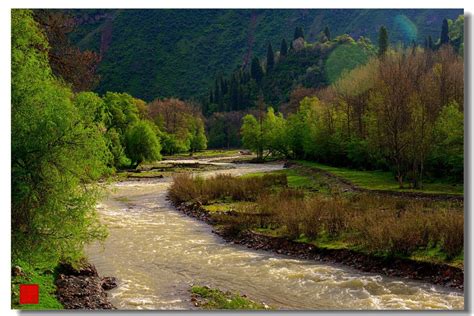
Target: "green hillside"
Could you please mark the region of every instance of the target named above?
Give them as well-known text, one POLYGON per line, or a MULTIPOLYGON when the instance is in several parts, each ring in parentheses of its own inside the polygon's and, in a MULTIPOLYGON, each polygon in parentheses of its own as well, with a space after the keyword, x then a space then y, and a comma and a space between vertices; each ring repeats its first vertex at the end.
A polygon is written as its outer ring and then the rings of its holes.
POLYGON ((381 25, 387 26, 392 43, 401 42, 408 44, 414 40, 421 44, 430 34, 434 39, 438 38, 443 18, 455 19, 463 10, 452 9, 446 10, 398 10, 354 10, 350 9, 310 10, 167 10, 75 10, 71 11, 80 26, 71 36, 72 41, 81 48, 101 51, 102 59, 99 69, 101 80, 97 90, 102 93, 106 91, 117 91, 126 92, 149 101, 157 97, 170 97, 191 98, 206 95, 218 74, 229 74, 237 67, 251 60, 252 55, 264 59, 268 43, 271 42, 275 50, 279 49, 282 38, 292 41, 295 27, 303 27, 306 41, 316 41, 326 26, 330 28, 332 37, 347 33, 357 40, 361 36, 369 37, 375 43, 378 30, 381 25))

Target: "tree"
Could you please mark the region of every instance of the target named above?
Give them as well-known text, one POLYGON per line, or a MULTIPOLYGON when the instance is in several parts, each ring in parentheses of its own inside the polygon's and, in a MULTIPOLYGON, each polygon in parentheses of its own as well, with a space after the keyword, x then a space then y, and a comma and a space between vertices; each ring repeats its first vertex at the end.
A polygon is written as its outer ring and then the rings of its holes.
POLYGON ((88 105, 80 101, 92 96, 82 96, 75 100, 72 91, 54 76, 48 61, 48 43, 33 18, 31 11, 14 9, 11 13, 11 45, 12 49, 11 64, 11 128, 12 136, 11 143, 12 201, 11 218, 12 260, 16 265, 20 262, 28 262, 36 268, 46 268, 51 269, 61 261, 68 262, 76 262, 83 257, 83 245, 94 240, 106 238, 106 231, 98 220, 96 209, 99 188, 93 182, 108 171, 105 164, 108 153, 100 126, 94 122, 101 102, 88 105))
POLYGON ((263 78, 263 71, 259 60, 258 57, 254 57, 252 60, 251 67, 251 77, 260 85, 261 82, 263 78))
POLYGON ((293 40, 295 40, 299 38, 303 38, 304 40, 304 35, 302 27, 296 27, 294 32, 294 36, 293 40))
POLYGON ((459 105, 455 102, 451 102, 442 109, 438 118, 435 123, 434 129, 435 141, 435 145, 430 158, 435 170, 442 171, 441 176, 448 176, 457 180, 463 180, 464 148, 464 127, 463 123, 464 119, 463 113, 459 109, 459 105))
POLYGON ((433 48, 433 41, 431 35, 429 35, 428 38, 428 48, 431 50, 433 50, 434 46, 433 48))
POLYGON ((131 160, 131 165, 136 168, 142 161, 155 161, 161 159, 161 146, 158 138, 150 122, 144 121, 140 121, 134 125, 126 132, 126 154, 131 160))
POLYGON ((287 43, 285 39, 282 39, 281 45, 280 48, 280 56, 287 56, 288 52, 288 48, 287 43))
POLYGON ((82 51, 70 43, 69 34, 74 31, 74 22, 73 18, 58 10, 42 9, 38 9, 34 11, 34 17, 46 35, 50 48, 48 52, 49 60, 53 73, 72 85, 72 89, 77 92, 91 90, 95 88, 99 82, 100 77, 96 72, 98 66, 101 58, 98 53, 88 50, 82 51))
POLYGON ((379 30, 378 44, 379 48, 378 51, 378 56, 380 57, 384 56, 386 52, 388 49, 389 44, 388 39, 388 33, 386 28, 384 27, 386 26, 381 26, 379 30))
POLYGON ((174 98, 160 100, 156 99, 147 106, 149 116, 162 132, 163 145, 165 152, 170 153, 201 150, 206 148, 207 141, 205 138, 202 115, 196 105, 174 98))
POLYGON ((450 38, 449 37, 449 28, 448 21, 445 17, 445 19, 443 19, 441 32, 440 39, 440 46, 443 46, 441 45, 445 44, 449 43, 450 38))
POLYGON ((262 161, 263 157, 263 148, 264 144, 263 135, 261 131, 261 125, 253 115, 247 114, 243 119, 243 123, 241 128, 242 142, 244 147, 254 151, 257 153, 257 159, 262 161))
POLYGON ((267 53, 267 72, 269 72, 273 69, 275 61, 274 60, 274 54, 273 49, 271 43, 268 44, 267 53))
POLYGON ((192 153, 203 150, 207 148, 207 139, 205 135, 204 126, 204 125, 203 121, 194 117, 189 117, 190 135, 190 152, 192 153))
POLYGON ((266 115, 262 123, 263 125, 262 130, 264 131, 263 138, 264 145, 268 152, 269 155, 282 155, 286 157, 289 156, 289 149, 287 139, 287 131, 286 121, 283 117, 281 113, 275 114, 273 107, 268 107, 266 115))
POLYGON ((326 26, 324 30, 324 33, 328 41, 332 40, 331 39, 331 36, 330 31, 328 26, 326 26))

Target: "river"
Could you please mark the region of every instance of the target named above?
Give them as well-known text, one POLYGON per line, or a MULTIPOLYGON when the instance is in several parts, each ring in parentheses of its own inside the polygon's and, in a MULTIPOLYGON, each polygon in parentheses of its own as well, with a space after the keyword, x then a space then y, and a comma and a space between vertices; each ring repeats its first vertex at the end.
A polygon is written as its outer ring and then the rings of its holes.
MULTIPOLYGON (((286 257, 263 251, 256 251, 228 243, 212 232, 212 227, 175 210, 166 199, 166 192, 172 178, 163 178, 144 181, 128 181, 111 184, 111 193, 97 206, 101 219, 109 228, 109 236, 102 245, 97 243, 87 246, 86 253, 90 262, 95 264, 100 275, 118 277, 119 286, 108 293, 113 304, 119 309, 192 309, 189 290, 192 284, 204 285, 246 294, 253 299, 267 304, 277 309, 308 309, 312 310, 347 309, 464 309, 464 300, 462 292, 412 280, 392 278, 371 273, 363 273, 348 267, 286 257)), ((280 169, 282 165, 228 164, 233 169, 203 172, 205 176, 223 172, 237 175, 253 172, 280 169)))

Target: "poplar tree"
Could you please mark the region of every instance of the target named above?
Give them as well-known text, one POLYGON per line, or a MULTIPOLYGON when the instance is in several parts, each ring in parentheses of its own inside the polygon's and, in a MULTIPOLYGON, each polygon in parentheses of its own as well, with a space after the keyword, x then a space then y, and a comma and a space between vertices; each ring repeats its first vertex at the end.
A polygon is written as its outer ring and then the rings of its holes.
POLYGON ((287 56, 288 52, 288 48, 287 43, 285 39, 282 39, 280 50, 280 56, 287 56))
POLYGON ((388 42, 388 33, 386 28, 384 27, 386 26, 381 26, 379 31, 378 44, 379 48, 378 52, 378 56, 381 57, 385 54, 388 48, 389 43, 388 42))
POLYGON ((443 19, 441 32, 440 41, 440 46, 442 46, 444 44, 449 43, 449 28, 447 18, 443 19))
POLYGON ((263 78, 263 71, 258 57, 254 57, 252 60, 251 67, 251 77, 258 83, 256 84, 260 84, 263 78))
POLYGON ((271 71, 273 69, 275 61, 274 60, 274 54, 273 49, 271 43, 268 44, 267 53, 267 72, 271 71))
POLYGON ((299 38, 303 38, 304 40, 304 35, 302 27, 296 27, 295 29, 294 36, 294 40, 298 39, 299 38))
POLYGON ((332 40, 331 39, 331 37, 329 27, 326 26, 324 30, 324 33, 328 41, 332 40))

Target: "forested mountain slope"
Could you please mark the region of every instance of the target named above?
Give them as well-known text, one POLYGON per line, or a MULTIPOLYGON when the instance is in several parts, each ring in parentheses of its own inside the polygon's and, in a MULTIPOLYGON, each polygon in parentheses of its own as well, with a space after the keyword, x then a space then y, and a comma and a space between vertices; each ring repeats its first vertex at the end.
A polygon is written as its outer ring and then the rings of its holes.
POLYGON ((101 53, 101 62, 98 69, 101 79, 97 89, 99 92, 114 91, 126 92, 149 101, 157 97, 167 97, 192 98, 206 95, 219 72, 226 75, 242 64, 249 64, 253 56, 264 58, 269 41, 277 51, 283 38, 290 42, 293 38, 294 27, 302 27, 307 41, 317 41, 325 27, 329 27, 333 37, 346 33, 357 39, 362 35, 375 42, 380 25, 385 25, 389 31, 389 38, 392 43, 402 42, 407 45, 415 41, 421 44, 430 35, 435 39, 439 37, 441 23, 444 18, 454 19, 464 11, 459 9, 439 10, 432 9, 418 10, 357 10, 353 9, 309 10, 266 10, 84 10, 70 11, 75 17, 78 27, 71 36, 71 40, 82 49, 92 49, 101 53))

